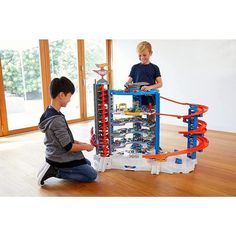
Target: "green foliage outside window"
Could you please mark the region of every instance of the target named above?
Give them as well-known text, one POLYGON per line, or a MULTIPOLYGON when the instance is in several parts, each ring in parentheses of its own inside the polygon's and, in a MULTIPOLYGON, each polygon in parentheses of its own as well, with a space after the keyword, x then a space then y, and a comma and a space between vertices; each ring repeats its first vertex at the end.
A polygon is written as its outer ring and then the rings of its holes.
MULTIPOLYGON (((41 77, 39 55, 39 51, 38 47, 34 47, 29 49, 20 51, 16 50, 0 50, 0 56, 2 64, 3 76, 5 90, 9 95, 14 96, 24 97, 27 99, 38 99, 41 95, 41 77)), ((78 69, 77 52, 73 46, 70 40, 58 40, 50 43, 50 66, 52 75, 63 76, 63 72, 65 71, 68 78, 74 82, 76 89, 78 89, 78 69)), ((86 48, 86 56, 85 60, 86 70, 88 72, 87 76, 90 77, 96 76, 94 72, 91 70, 95 68, 95 63, 105 63, 100 59, 104 57, 104 49, 99 45, 95 44, 90 44, 90 46, 86 48)))
POLYGON ((9 94, 15 96, 24 97, 25 94, 27 99, 32 99, 37 98, 41 96, 41 81, 39 63, 39 57, 38 48, 32 48, 27 50, 23 50, 21 53, 16 50, 0 50, 0 54, 2 65, 3 72, 3 76, 5 91, 9 94))
POLYGON ((50 43, 50 62, 51 74, 54 76, 52 77, 59 76, 57 77, 66 76, 73 81, 76 86, 78 83, 78 75, 77 56, 77 51, 75 51, 76 48, 72 46, 74 46, 71 42, 70 40, 58 40, 50 43))

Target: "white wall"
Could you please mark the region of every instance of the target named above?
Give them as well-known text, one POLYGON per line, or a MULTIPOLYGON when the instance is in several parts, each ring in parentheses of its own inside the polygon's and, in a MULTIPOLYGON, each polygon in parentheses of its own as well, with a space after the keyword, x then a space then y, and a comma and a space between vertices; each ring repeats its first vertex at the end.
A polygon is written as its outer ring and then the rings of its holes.
MULTIPOLYGON (((208 129, 211 129, 223 131, 236 132, 236 94, 236 40, 147 40, 152 43, 153 49, 153 54, 151 61, 159 66, 164 84, 160 91, 162 96, 185 102, 204 104, 210 108, 203 118, 208 124, 208 129)), ((121 89, 126 81, 132 65, 139 62, 136 52, 136 44, 142 40, 114 40, 114 55, 113 59, 114 79, 114 85, 115 89, 121 89)), ((161 100, 161 112, 165 113, 182 114, 186 114, 188 108, 161 100)), ((181 121, 174 118, 161 117, 161 122, 166 123, 182 125, 181 121)))

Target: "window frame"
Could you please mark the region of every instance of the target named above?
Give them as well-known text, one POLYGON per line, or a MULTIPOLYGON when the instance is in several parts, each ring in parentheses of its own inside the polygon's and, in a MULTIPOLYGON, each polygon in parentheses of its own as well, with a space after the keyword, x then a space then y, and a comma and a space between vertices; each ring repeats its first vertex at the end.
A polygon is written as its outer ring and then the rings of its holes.
MULTIPOLYGON (((81 121, 85 121, 94 119, 94 116, 87 116, 87 96, 83 96, 86 94, 85 79, 86 81, 85 68, 85 52, 84 45, 86 40, 77 40, 78 65, 78 77, 80 100, 80 118, 76 119, 68 120, 68 124, 76 123, 81 121)), ((50 64, 49 41, 48 39, 40 39, 39 42, 40 67, 41 69, 42 94, 44 108, 45 110, 50 103, 50 99, 49 86, 51 79, 50 64)), ((13 130, 9 130, 8 127, 7 117, 6 104, 4 89, 2 70, 1 59, 0 57, 0 136, 5 136, 15 134, 23 133, 37 130, 38 126, 27 127, 13 130)), ((111 89, 113 84, 112 59, 112 40, 110 39, 105 40, 106 46, 106 63, 108 63, 108 70, 107 79, 110 85, 111 89)))

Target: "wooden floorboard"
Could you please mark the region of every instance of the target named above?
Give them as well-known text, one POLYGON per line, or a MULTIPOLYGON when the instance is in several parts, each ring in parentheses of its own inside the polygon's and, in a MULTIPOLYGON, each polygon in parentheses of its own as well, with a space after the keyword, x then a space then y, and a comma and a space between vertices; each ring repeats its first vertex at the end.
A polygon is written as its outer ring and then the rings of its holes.
MULTIPOLYGON (((44 155, 43 134, 39 132, 33 132, 21 135, 17 135, 0 138, 0 196, 128 196, 213 196, 236 196, 236 134, 232 133, 212 131, 208 131, 206 136, 210 142, 209 147, 202 152, 197 154, 198 163, 194 171, 188 174, 168 174, 162 173, 158 175, 151 175, 150 172, 139 172, 116 170, 107 170, 103 173, 99 173, 96 181, 92 183, 80 183, 71 181, 67 181, 54 178, 48 179, 43 187, 38 187, 36 175, 39 169, 44 160, 44 155)), ((186 147, 186 139, 176 132, 185 128, 169 125, 162 125, 161 132, 161 147, 166 150, 180 149, 186 147)), ((70 125, 75 138, 79 140, 88 142, 89 138, 89 130, 93 125, 93 121, 70 125)), ((85 153, 86 157, 93 161, 93 157, 94 151, 89 153, 85 153)))

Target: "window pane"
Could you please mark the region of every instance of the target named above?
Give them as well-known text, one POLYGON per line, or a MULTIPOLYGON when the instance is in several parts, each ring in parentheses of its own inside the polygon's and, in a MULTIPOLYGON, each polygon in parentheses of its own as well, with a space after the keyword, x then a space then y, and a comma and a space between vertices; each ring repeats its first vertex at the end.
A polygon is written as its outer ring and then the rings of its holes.
POLYGON ((38 41, 0 41, 0 56, 2 61, 3 79, 5 94, 7 111, 8 125, 9 130, 11 130, 28 127, 34 126, 38 126, 39 119, 43 111, 43 105, 42 96, 40 66, 38 41))
POLYGON ((93 88, 94 80, 96 79, 100 79, 101 77, 94 72, 93 73, 93 69, 96 67, 95 64, 99 64, 107 62, 106 61, 106 47, 105 40, 85 40, 85 53, 86 83, 86 87, 87 107, 87 116, 90 117, 90 116, 94 116, 94 103, 93 88))
POLYGON ((78 71, 77 40, 56 40, 49 43, 50 57, 51 80, 56 77, 59 78, 63 75, 72 81, 75 87, 75 92, 71 98, 71 101, 68 103, 66 108, 62 108, 61 111, 65 115, 67 120, 76 119, 80 118, 80 103, 79 94, 78 71))

